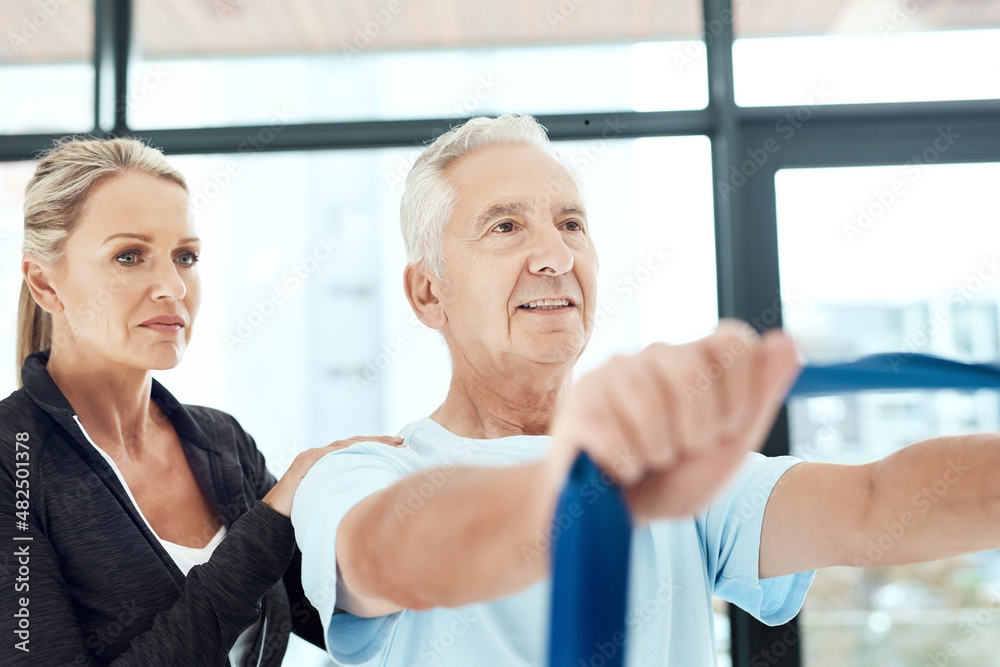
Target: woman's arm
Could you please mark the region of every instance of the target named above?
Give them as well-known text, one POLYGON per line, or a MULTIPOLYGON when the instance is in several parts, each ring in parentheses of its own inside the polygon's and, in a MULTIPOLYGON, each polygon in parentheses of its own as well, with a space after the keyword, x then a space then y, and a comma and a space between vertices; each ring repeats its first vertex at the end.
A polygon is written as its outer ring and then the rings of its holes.
MULTIPOLYGON (((235 522, 208 562, 193 568, 185 579, 182 592, 171 608, 156 615, 151 628, 133 638, 128 649, 109 664, 119 667, 138 667, 225 664, 230 649, 241 632, 258 619, 261 599, 285 571, 292 554, 293 537, 290 522, 262 503, 258 503, 235 522)), ((116 618, 110 618, 104 631, 84 635, 74 609, 70 588, 62 578, 58 553, 28 513, 27 530, 19 530, 11 502, 2 514, 3 527, 0 532, 11 553, 21 548, 25 563, 19 563, 17 555, 4 558, 0 584, 5 599, 0 630, 8 644, 2 648, 6 664, 40 665, 47 664, 97 665, 109 647, 101 636, 116 636, 144 618, 143 600, 128 600, 116 618), (23 621, 15 615, 24 608, 23 621), (13 537, 31 537, 16 542, 13 537)), ((4 473, 1 484, 3 497, 14 498, 12 479, 4 473)), ((94 567, 122 567, 123 586, 131 579, 122 564, 94 563, 94 567)))
MULTIPOLYGON (((92 517, 77 522, 62 516, 63 533, 51 537, 46 516, 46 478, 59 486, 49 489, 60 513, 68 508, 66 498, 76 497, 89 502, 99 490, 89 486, 74 487, 52 470, 38 467, 44 455, 45 428, 37 424, 29 429, 35 435, 25 462, 30 468, 20 469, 15 434, 23 429, 23 416, 12 425, 0 416, 0 497, 9 499, 0 510, 0 538, 7 546, 0 558, 0 590, 3 598, 0 631, 7 642, 0 650, 10 664, 136 665, 155 666, 227 664, 229 651, 241 633, 259 619, 268 592, 285 574, 296 548, 290 519, 259 501, 234 522, 208 562, 193 568, 181 582, 180 591, 168 582, 160 594, 150 597, 149 578, 165 581, 162 570, 151 571, 128 555, 136 550, 122 547, 123 559, 108 558, 110 553, 86 562, 89 543, 111 545, 111 541, 130 537, 95 534, 103 524, 92 517), (78 611, 76 587, 89 584, 101 588, 84 592, 108 600, 108 609, 96 610, 88 618, 78 611), (21 477, 30 482, 30 500, 21 512, 14 500, 21 477), (70 551, 77 560, 69 566, 76 571, 71 585, 64 576, 70 551)), ((276 484, 260 460, 259 479, 262 487, 257 500, 276 484)), ((292 603, 293 620, 298 624, 309 619, 292 603)), ((247 455, 242 462, 254 462, 255 458, 247 455)))
MULTIPOLYGON (((280 480, 276 482, 273 476, 266 467, 264 458, 257 448, 252 437, 240 429, 246 439, 244 445, 248 447, 246 459, 252 468, 250 479, 258 479, 257 497, 286 517, 290 515, 294 493, 302 479, 315 462, 327 454, 359 442, 377 442, 397 446, 403 442, 403 438, 383 436, 357 436, 322 447, 306 450, 297 455, 295 459, 280 480)), ((326 648, 322 623, 318 612, 305 595, 301 580, 301 551, 295 546, 291 560, 283 576, 283 582, 288 595, 293 632, 303 639, 322 649, 326 648)))

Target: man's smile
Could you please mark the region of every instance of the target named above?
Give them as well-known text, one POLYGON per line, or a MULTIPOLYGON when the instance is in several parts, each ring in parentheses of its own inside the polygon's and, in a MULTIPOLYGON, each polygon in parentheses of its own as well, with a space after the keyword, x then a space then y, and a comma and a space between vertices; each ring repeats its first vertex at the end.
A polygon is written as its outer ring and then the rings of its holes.
POLYGON ((553 299, 540 299, 528 302, 519 306, 519 309, 530 310, 554 310, 569 307, 574 307, 573 302, 567 298, 555 298, 553 299))

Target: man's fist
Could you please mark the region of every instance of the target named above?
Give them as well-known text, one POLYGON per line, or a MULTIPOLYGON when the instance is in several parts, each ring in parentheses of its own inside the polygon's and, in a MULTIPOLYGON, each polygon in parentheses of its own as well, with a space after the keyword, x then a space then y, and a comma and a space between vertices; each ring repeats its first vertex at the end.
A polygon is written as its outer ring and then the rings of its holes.
POLYGON ((703 509, 741 464, 747 451, 760 449, 799 369, 793 341, 781 331, 772 331, 759 338, 748 324, 724 320, 711 336, 683 345, 653 344, 635 356, 619 356, 577 382, 557 411, 552 430, 553 442, 550 459, 557 470, 566 471, 580 449, 586 450, 605 471, 614 477, 626 493, 635 521, 691 515, 703 509))

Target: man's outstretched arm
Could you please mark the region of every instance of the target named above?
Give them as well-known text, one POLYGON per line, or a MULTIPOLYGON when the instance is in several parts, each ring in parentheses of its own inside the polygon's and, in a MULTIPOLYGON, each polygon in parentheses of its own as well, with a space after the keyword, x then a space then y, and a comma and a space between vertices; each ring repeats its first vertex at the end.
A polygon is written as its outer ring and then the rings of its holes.
POLYGON ((336 535, 336 557, 339 574, 338 606, 358 616, 379 616, 399 610, 461 605, 511 595, 547 575, 549 556, 529 557, 540 535, 547 535, 556 500, 569 468, 582 447, 624 487, 635 520, 690 515, 706 506, 744 459, 748 450, 760 448, 798 368, 792 342, 777 331, 759 340, 731 324, 723 324, 713 336, 682 346, 654 345, 635 356, 618 358, 577 382, 556 415, 549 456, 541 462, 507 468, 461 468, 448 470, 443 484, 416 511, 401 520, 397 510, 425 480, 424 473, 407 477, 359 502, 345 516, 336 535), (713 378, 708 387, 699 380, 707 371, 713 378))
POLYGON ((910 564, 1000 547, 1000 435, 985 434, 936 438, 911 445, 879 461, 858 466, 815 463, 804 463, 789 469, 774 488, 765 511, 761 540, 759 575, 764 578, 838 565, 868 567, 910 564))
POLYGON ((440 469, 447 479, 417 511, 399 512, 427 481, 424 472, 412 475, 358 503, 343 519, 335 542, 341 582, 338 606, 358 616, 379 616, 403 609, 423 609, 435 606, 455 607, 473 601, 492 599, 516 592, 543 578, 548 570, 548 554, 539 555, 532 549, 540 535, 546 536, 561 482, 544 461, 505 468, 471 467, 440 469))

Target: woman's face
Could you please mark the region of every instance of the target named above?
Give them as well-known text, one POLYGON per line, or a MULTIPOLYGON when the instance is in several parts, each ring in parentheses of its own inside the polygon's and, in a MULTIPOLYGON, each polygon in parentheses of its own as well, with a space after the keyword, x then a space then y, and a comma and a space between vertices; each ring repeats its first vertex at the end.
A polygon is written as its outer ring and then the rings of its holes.
POLYGON ((145 173, 127 172, 101 183, 90 195, 74 230, 68 237, 63 258, 53 269, 53 278, 68 329, 65 333, 79 352, 125 366, 146 370, 169 369, 181 362, 201 300, 200 280, 196 263, 201 246, 189 217, 187 193, 175 183, 145 173))

